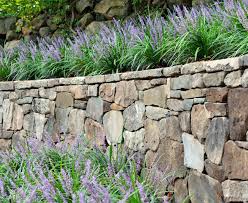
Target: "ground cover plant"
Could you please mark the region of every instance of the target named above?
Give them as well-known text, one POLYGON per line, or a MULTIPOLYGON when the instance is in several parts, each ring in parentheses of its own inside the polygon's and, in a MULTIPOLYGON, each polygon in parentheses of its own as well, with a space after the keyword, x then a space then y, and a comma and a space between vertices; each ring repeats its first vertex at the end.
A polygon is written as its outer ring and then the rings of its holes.
POLYGON ((23 202, 27 203, 36 202, 46 202, 51 203, 56 202, 60 202, 64 203, 69 202, 77 203, 92 202, 117 202, 121 203, 128 202, 136 203, 145 202, 165 202, 158 194, 144 175, 140 172, 141 168, 138 161, 136 165, 132 157, 128 157, 123 153, 119 153, 114 159, 113 151, 111 147, 105 152, 96 147, 91 147, 82 137, 78 137, 73 145, 62 145, 58 148, 50 141, 46 141, 44 147, 31 140, 28 141, 28 147, 23 147, 20 145, 13 153, 2 153, 0 161, 0 202, 23 202))
POLYGON ((189 9, 184 7, 182 8, 177 7, 165 18, 160 16, 150 17, 141 17, 122 22, 116 20, 112 27, 103 27, 98 34, 94 35, 81 31, 70 38, 44 39, 38 39, 36 42, 22 43, 17 49, 0 52, 0 78, 3 80, 16 80, 81 76, 140 70, 152 68, 169 66, 202 60, 219 59, 247 54, 248 50, 247 42, 248 40, 248 21, 247 17, 248 9, 248 2, 245 0, 241 1, 225 0, 221 3, 216 3, 209 7, 203 6, 189 9))

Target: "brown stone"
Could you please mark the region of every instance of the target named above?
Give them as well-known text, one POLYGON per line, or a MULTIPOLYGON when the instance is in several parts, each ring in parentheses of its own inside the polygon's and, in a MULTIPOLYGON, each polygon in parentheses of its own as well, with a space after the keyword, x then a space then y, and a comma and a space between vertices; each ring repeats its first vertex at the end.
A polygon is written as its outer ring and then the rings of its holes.
POLYGON ((87 98, 88 90, 88 86, 86 85, 73 85, 69 87, 69 91, 71 92, 74 97, 74 99, 83 99, 87 98))
POLYGON ((217 165, 211 162, 210 160, 206 159, 205 162, 205 169, 208 175, 213 178, 219 181, 219 182, 223 182, 225 179, 224 169, 223 166, 219 165, 217 165))
POLYGON ((228 88, 224 87, 222 88, 211 88, 207 89, 206 97, 208 102, 226 102, 227 100, 228 88))
POLYGON ((191 112, 191 130, 193 135, 198 137, 199 140, 202 141, 202 139, 206 138, 207 134, 207 130, 210 122, 209 118, 208 113, 205 108, 204 105, 200 105, 194 105, 191 112))
POLYGON ((184 202, 184 201, 188 196, 187 180, 188 179, 178 179, 175 181, 174 188, 174 193, 175 199, 175 203, 180 203, 184 202))
POLYGON ((208 112, 209 116, 209 118, 218 117, 222 117, 226 116, 227 113, 226 108, 226 103, 215 103, 207 102, 206 104, 205 102, 205 107, 208 112))
POLYGON ((116 90, 115 99, 115 103, 124 107, 128 107, 130 105, 135 101, 138 99, 138 92, 136 88, 135 83, 134 81, 123 81, 116 83, 116 90))
POLYGON ((226 142, 224 149, 224 153, 222 162, 223 162, 224 169, 225 173, 229 179, 233 179, 248 180, 248 151, 244 149, 239 148, 235 143, 236 142, 229 140, 231 141, 226 142))
POLYGON ((113 102, 114 101, 115 93, 115 83, 108 83, 100 85, 99 92, 100 97, 104 100, 109 102, 113 102))
POLYGON ((105 144, 105 134, 103 126, 97 122, 91 119, 87 119, 85 123, 85 130, 86 136, 92 144, 96 144, 98 146, 104 146, 105 144))
POLYGON ((136 86, 139 91, 147 90, 148 89, 152 87, 151 82, 150 84, 150 80, 136 80, 135 83, 136 86))
POLYGON ((0 151, 6 151, 10 149, 11 144, 11 140, 7 139, 0 139, 0 151))
POLYGON ((147 119, 145 122, 145 134, 144 145, 146 149, 150 149, 151 150, 156 151, 159 145, 160 140, 159 136, 160 136, 159 126, 159 122, 158 121, 154 121, 150 119, 147 119))
POLYGON ((153 167, 156 159, 156 152, 152 151, 153 150, 148 150, 145 156, 145 159, 146 167, 149 168, 149 169, 153 167))
POLYGON ((116 110, 119 111, 124 109, 125 108, 115 103, 112 103, 110 107, 112 110, 116 110))
POLYGON ((63 108, 72 107, 73 105, 73 98, 71 94, 72 93, 64 92, 60 92, 62 93, 58 93, 56 99, 56 107, 63 108))
POLYGON ((233 140, 239 140, 241 141, 246 139, 246 133, 248 129, 248 107, 247 103, 248 99, 248 89, 246 88, 235 88, 237 89, 233 89, 229 90, 228 99, 228 110, 229 114, 230 130, 230 138, 233 140))

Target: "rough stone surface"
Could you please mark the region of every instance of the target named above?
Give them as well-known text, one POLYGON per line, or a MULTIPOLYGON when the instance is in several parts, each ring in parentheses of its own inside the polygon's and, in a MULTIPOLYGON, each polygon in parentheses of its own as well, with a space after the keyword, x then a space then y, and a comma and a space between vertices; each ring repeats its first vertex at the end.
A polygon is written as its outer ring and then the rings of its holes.
POLYGON ((93 97, 89 99, 87 105, 86 111, 87 117, 92 118, 92 119, 97 121, 100 122, 102 121, 103 109, 103 100, 99 97, 93 97))
POLYGON ((92 144, 96 144, 98 146, 104 146, 105 144, 105 132, 103 126, 97 122, 91 119, 86 119, 85 126, 85 132, 87 139, 89 139, 92 144))
POLYGON ((154 121, 150 119, 147 119, 145 122, 145 134, 144 145, 146 149, 149 149, 155 151, 157 150, 159 145, 160 139, 159 123, 158 121, 154 121))
POLYGON ((73 109, 70 107, 68 108, 56 108, 55 113, 55 117, 57 122, 56 124, 58 125, 58 129, 59 133, 63 133, 64 134, 68 133, 69 127, 69 117, 70 111, 73 109))
POLYGON ((120 111, 116 111, 112 110, 104 115, 103 120, 104 128, 106 135, 107 140, 109 144, 114 144, 121 143, 122 139, 122 133, 123 129, 124 121, 122 114, 120 111))
POLYGON ((167 101, 167 105, 170 110, 175 111, 185 111, 183 110, 187 111, 191 110, 193 103, 193 99, 177 100, 179 99, 168 99, 167 101))
POLYGON ((55 100, 56 96, 56 92, 52 89, 48 89, 40 88, 39 91, 39 96, 43 98, 45 98, 51 100, 55 100))
POLYGON ((0 139, 0 150, 2 151, 6 151, 10 149, 11 145, 11 140, 9 139, 0 139))
POLYGON ((175 181, 174 188, 174 193, 175 199, 175 203, 180 203, 184 202, 184 201, 188 196, 187 180, 188 179, 178 179, 175 181))
POLYGON ((225 145, 224 149, 223 160, 222 160, 225 172, 229 179, 233 179, 248 180, 248 164, 247 166, 248 158, 248 151, 244 149, 238 147, 234 142, 230 140, 231 141, 226 142, 225 145))
POLYGON ((165 118, 159 121, 160 138, 162 139, 166 137, 172 139, 172 140, 181 141, 182 139, 181 135, 182 133, 179 122, 179 119, 175 116, 170 116, 172 117, 165 118))
POLYGON ((179 119, 180 126, 182 131, 185 132, 190 133, 191 131, 191 124, 190 117, 190 113, 189 111, 185 111, 185 112, 180 113, 178 117, 179 119))
POLYGON ((180 74, 180 72, 181 66, 179 65, 180 66, 176 66, 168 67, 163 69, 163 75, 166 77, 172 76, 176 76, 180 74))
POLYGON ((122 81, 117 83, 116 84, 116 90, 115 99, 115 103, 124 107, 127 107, 133 103, 138 97, 138 93, 136 88, 135 83, 134 81, 122 81))
POLYGON ((215 103, 207 102, 206 104, 205 102, 205 107, 208 112, 208 116, 209 118, 218 117, 222 117, 227 115, 226 104, 227 103, 215 103))
POLYGON ((115 93, 115 84, 113 83, 108 83, 100 85, 99 92, 100 97, 104 100, 109 102, 113 102, 114 101, 115 93))
POLYGON ((221 184, 216 180, 206 175, 202 174, 198 172, 191 172, 193 173, 189 176, 188 183, 189 193, 190 199, 192 203, 207 202, 222 203, 223 201, 221 195, 222 197, 222 191, 221 184))
POLYGON ((192 75, 192 88, 203 88, 204 87, 203 78, 203 74, 199 73, 195 73, 197 74, 192 75))
POLYGON ((202 89, 189 89, 191 90, 183 91, 182 90, 181 95, 183 99, 195 98, 200 97, 204 97, 205 95, 205 91, 202 89))
POLYGON ((39 98, 35 99, 34 100, 33 108, 35 112, 43 114, 50 114, 48 113, 54 114, 55 102, 53 102, 48 99, 37 99, 39 98))
POLYGON ((206 152, 208 159, 212 162, 216 164, 220 164, 221 162, 223 153, 224 145, 228 138, 229 134, 229 124, 228 119, 224 117, 219 117, 221 118, 215 118, 211 121, 209 126, 206 141, 206 145, 205 143, 206 148, 206 152))
POLYGON ((222 187, 224 199, 225 202, 247 202, 248 200, 248 181, 239 181, 231 180, 227 180, 222 183, 222 187))
POLYGON ((230 127, 230 138, 233 140, 245 140, 246 138, 246 133, 248 129, 248 112, 247 108, 248 94, 248 89, 244 88, 238 88, 234 89, 230 89, 228 95, 228 108, 230 127))
POLYGON ((190 168, 195 169, 200 172, 202 172, 204 168, 204 146, 196 139, 191 135, 187 133, 183 133, 182 136, 183 143, 184 147, 184 165, 190 168))
POLYGON ((163 108, 166 107, 166 100, 168 92, 168 88, 166 85, 162 85, 157 87, 144 91, 144 101, 145 105, 153 105, 158 106, 163 108))
POLYGON ((204 84, 206 87, 210 87, 221 86, 223 84, 225 75, 225 72, 218 72, 216 73, 208 73, 203 75, 203 80, 204 84))
POLYGON ((43 135, 45 124, 47 120, 47 118, 45 118, 45 115, 37 113, 34 113, 34 123, 35 123, 34 127, 34 131, 36 138, 40 141, 42 140, 43 136, 43 135))
POLYGON ((246 69, 243 74, 241 79, 241 83, 243 87, 248 87, 248 69, 246 69))
POLYGON ((139 129, 144 126, 144 122, 145 106, 143 102, 137 101, 136 102, 124 110, 123 114, 124 122, 124 126, 126 130, 131 131, 135 131, 139 129))
POLYGON ((12 101, 11 103, 9 99, 5 99, 3 102, 3 129, 8 130, 12 129, 11 128, 12 121, 14 108, 14 104, 12 101))
POLYGON ((58 93, 56 99, 56 107, 61 108, 65 108, 74 106, 73 105, 73 98, 71 94, 67 92, 60 92, 62 93, 58 93))
POLYGON ((139 130, 134 132, 124 131, 123 136, 124 140, 124 144, 130 149, 136 151, 142 151, 140 152, 144 151, 144 140, 145 132, 144 128, 143 128, 139 130))
POLYGON ((116 110, 119 111, 124 109, 125 108, 115 103, 112 103, 110 106, 110 107, 112 110, 116 110))
POLYGON ((223 182, 225 179, 224 169, 223 166, 219 165, 217 165, 211 162, 210 160, 206 159, 205 162, 205 169, 208 175, 213 178, 219 181, 219 182, 223 182))
POLYGON ((235 141, 235 143, 238 147, 243 148, 248 150, 248 142, 246 141, 235 141))
POLYGON ((70 134, 77 135, 82 135, 84 132, 84 123, 86 115, 85 111, 81 110, 74 109, 70 111, 69 118, 69 130, 70 134))
POLYGON ((206 138, 207 134, 207 130, 210 122, 209 118, 208 113, 205 108, 204 105, 200 105, 194 105, 191 112, 191 130, 193 135, 197 137, 201 142, 202 140, 202 139, 206 138))
POLYGON ((191 89, 192 87, 192 76, 190 75, 184 75, 174 78, 171 79, 171 89, 175 90, 180 89, 191 89))
POLYGON ((229 87, 237 87, 241 85, 241 70, 237 70, 239 71, 232 72, 227 74, 224 80, 225 85, 229 87))
POLYGON ((149 119, 158 120, 159 120, 166 117, 168 114, 169 116, 169 110, 157 107, 149 106, 147 106, 146 109, 146 115, 149 119))
POLYGON ((87 96, 89 97, 93 97, 98 95, 98 84, 94 85, 89 85, 88 87, 87 96))
POLYGON ((152 86, 149 80, 136 80, 135 83, 136 86, 139 91, 147 90, 148 89, 152 87, 152 86))
POLYGON ((206 97, 208 102, 226 102, 227 100, 228 90, 229 89, 225 87, 221 88, 223 87, 219 87, 215 88, 211 88, 207 89, 206 97))
POLYGON ((23 120, 24 116, 22 107, 20 105, 16 104, 14 104, 14 109, 12 121, 12 130, 21 130, 23 125, 23 120))
POLYGON ((71 92, 74 97, 74 99, 83 99, 87 98, 88 90, 88 86, 86 85, 73 85, 69 87, 70 92, 71 92))

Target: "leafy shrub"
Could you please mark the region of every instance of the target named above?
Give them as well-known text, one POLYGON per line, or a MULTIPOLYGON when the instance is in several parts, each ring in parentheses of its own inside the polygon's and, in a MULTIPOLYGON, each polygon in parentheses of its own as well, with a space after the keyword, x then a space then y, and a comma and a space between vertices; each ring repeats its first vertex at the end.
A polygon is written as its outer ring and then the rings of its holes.
POLYGON ((56 146, 50 141, 46 142, 44 147, 34 142, 34 139, 29 139, 28 143, 28 147, 19 147, 15 152, 11 153, 1 154, 0 167, 0 200, 2 203, 13 202, 46 202, 50 203, 57 202, 77 202, 81 203, 88 202, 102 202, 106 203, 115 202, 130 202, 134 203, 149 202, 157 202, 161 201, 158 195, 146 178, 140 171, 139 166, 135 164, 131 157, 129 158, 123 153, 114 158, 111 149, 105 153, 101 150, 95 147, 90 147, 83 138, 79 137, 73 145, 64 145, 56 146))

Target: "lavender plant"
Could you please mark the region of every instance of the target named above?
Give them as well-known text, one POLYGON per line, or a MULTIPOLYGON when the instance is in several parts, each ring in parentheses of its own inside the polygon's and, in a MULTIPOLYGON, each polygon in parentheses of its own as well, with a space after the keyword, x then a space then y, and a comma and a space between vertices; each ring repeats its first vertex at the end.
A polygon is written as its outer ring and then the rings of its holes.
POLYGON ((247 41, 248 21, 247 17, 248 9, 248 4, 247 0, 238 1, 232 0, 224 0, 222 3, 218 2, 209 7, 203 5, 196 8, 176 7, 169 14, 166 18, 157 15, 154 17, 140 17, 136 19, 131 19, 123 23, 117 20, 113 22, 113 26, 107 27, 103 27, 98 34, 94 35, 88 34, 83 31, 79 31, 69 39, 56 38, 58 39, 39 39, 35 42, 22 43, 19 47, 13 50, 2 50, 0 54, 0 77, 2 80, 47 78, 92 75, 137 70, 167 66, 201 60, 218 59, 236 56, 243 55, 248 53, 247 41))
POLYGON ((50 142, 42 148, 38 149, 34 142, 29 142, 26 147, 21 146, 12 153, 2 153, 0 164, 0 202, 46 202, 50 203, 57 202, 70 202, 74 203, 95 202, 102 202, 106 203, 111 202, 160 202, 159 197, 148 183, 145 177, 139 174, 133 161, 122 155, 114 160, 111 155, 96 147, 90 147, 85 140, 80 137, 78 137, 74 145, 70 146, 65 145, 61 147, 56 146, 50 142))

